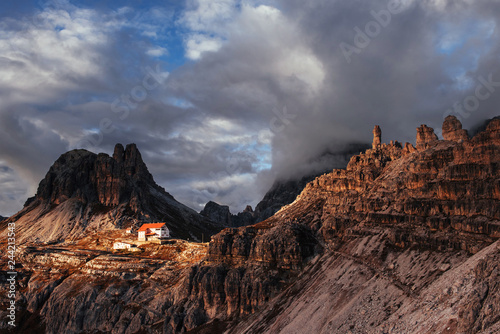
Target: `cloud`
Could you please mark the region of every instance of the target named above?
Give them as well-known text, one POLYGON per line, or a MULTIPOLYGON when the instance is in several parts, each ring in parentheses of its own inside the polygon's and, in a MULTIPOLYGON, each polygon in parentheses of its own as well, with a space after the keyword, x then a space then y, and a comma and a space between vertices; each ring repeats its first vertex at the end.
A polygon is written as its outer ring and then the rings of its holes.
POLYGON ((168 51, 166 48, 160 47, 155 47, 157 48, 152 48, 146 51, 146 55, 147 54, 153 57, 160 57, 166 55, 168 55, 168 51))
POLYGON ((2 186, 2 190, 0 194, 0 211, 3 216, 9 216, 16 213, 17 209, 21 207, 29 196, 26 190, 28 186, 19 176, 16 172, 7 166, 4 161, 0 161, 0 183, 2 186))
POLYGON ((202 54, 206 52, 214 52, 219 50, 223 43, 222 39, 218 38, 211 37, 201 34, 193 34, 195 35, 190 35, 186 42, 186 57, 192 60, 196 60, 200 59, 202 54))

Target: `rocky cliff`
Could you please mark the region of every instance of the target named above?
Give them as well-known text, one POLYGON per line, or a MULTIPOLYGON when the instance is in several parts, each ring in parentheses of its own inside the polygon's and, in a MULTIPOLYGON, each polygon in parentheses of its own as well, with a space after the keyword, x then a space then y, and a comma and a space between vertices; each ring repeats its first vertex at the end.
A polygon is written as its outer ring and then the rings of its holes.
POLYGON ((9 222, 16 222, 18 242, 32 241, 45 242, 61 241, 79 238, 93 231, 136 226, 146 222, 165 221, 174 236, 181 238, 201 239, 201 234, 210 235, 220 230, 220 226, 210 221, 177 201, 161 187, 157 185, 142 159, 141 155, 135 144, 130 144, 125 148, 118 143, 112 157, 102 153, 97 154, 84 150, 73 150, 60 156, 40 183, 35 197, 28 200, 23 210, 4 221, 4 225, 9 222))
POLYGON ((277 179, 263 198, 256 206, 254 216, 254 224, 263 221, 272 216, 284 206, 292 203, 303 190, 307 184, 317 177, 334 169, 345 168, 350 159, 353 155, 366 150, 369 146, 365 144, 353 143, 348 145, 343 149, 333 153, 329 152, 323 154, 315 160, 321 161, 321 164, 316 161, 311 162, 312 165, 317 164, 324 167, 314 169, 305 174, 298 177, 281 178, 277 179))
POLYGON ((299 333, 497 333, 500 329, 499 241, 500 233, 500 120, 491 121, 485 130, 472 138, 466 137, 455 118, 447 118, 443 126, 447 140, 437 140, 431 127, 422 126, 417 129, 417 146, 395 142, 384 144, 381 140, 381 128, 374 132, 374 145, 364 153, 352 157, 346 169, 334 170, 311 181, 296 199, 268 219, 252 226, 225 229, 212 237, 203 259, 189 262, 186 250, 180 249, 174 258, 162 259, 152 253, 148 257, 127 255, 127 259, 91 251, 42 248, 26 248, 22 250, 19 309, 27 323, 47 333, 109 332, 114 333, 299 333))
POLYGON ((221 205, 212 201, 209 201, 204 208, 200 213, 202 216, 206 217, 212 221, 227 227, 238 227, 250 225, 255 223, 256 217, 252 207, 248 205, 243 211, 233 215, 230 211, 229 206, 225 205, 221 205))
POLYGON ((335 153, 328 152, 321 155, 314 161, 310 161, 308 165, 315 165, 321 167, 309 167, 304 175, 278 178, 257 205, 254 212, 251 206, 247 206, 243 211, 236 214, 230 213, 228 206, 218 204, 212 201, 208 202, 205 207, 200 213, 215 222, 218 222, 230 227, 236 227, 245 226, 258 223, 265 220, 273 215, 284 206, 293 202, 309 182, 334 168, 345 168, 352 155, 368 148, 370 146, 363 144, 357 144, 353 143, 335 153))
MULTIPOLYGON (((427 333, 433 331, 441 333, 496 333, 500 327, 500 309, 496 306, 500 298, 500 285, 497 280, 499 269, 500 247, 497 240, 500 236, 500 120, 492 120, 484 131, 470 139, 456 118, 448 117, 442 125, 446 140, 438 140, 432 128, 422 125, 417 130, 417 146, 395 142, 385 144, 380 141, 380 129, 375 128, 373 148, 353 157, 345 170, 337 170, 319 177, 309 184, 295 201, 264 222, 255 226, 270 230, 296 224, 309 230, 317 257, 309 262, 298 256, 302 264, 308 263, 296 279, 263 308, 240 322, 213 323, 199 330, 202 334, 216 328, 223 328, 229 333, 427 333)), ((255 237, 245 229, 215 235, 209 249, 209 258, 217 257, 232 263, 252 260, 255 237)), ((280 257, 281 251, 289 248, 285 243, 276 248, 272 243, 269 248, 282 263, 293 263, 288 256, 280 257)), ((307 242, 296 238, 295 249, 303 249, 307 242)))

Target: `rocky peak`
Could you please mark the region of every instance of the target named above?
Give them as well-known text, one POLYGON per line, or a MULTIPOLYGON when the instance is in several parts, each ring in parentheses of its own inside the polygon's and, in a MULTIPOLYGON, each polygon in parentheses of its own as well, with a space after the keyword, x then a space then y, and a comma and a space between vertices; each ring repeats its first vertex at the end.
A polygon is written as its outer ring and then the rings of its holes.
POLYGON ((429 127, 426 125, 421 125, 417 130, 416 145, 418 150, 421 150, 426 148, 430 144, 438 140, 438 136, 434 133, 434 129, 429 127))
POLYGON ((247 212, 252 213, 254 212, 251 205, 247 205, 243 211, 243 212, 247 212))
POLYGON ((147 185, 157 188, 152 176, 149 172, 135 144, 131 144, 124 150, 122 144, 117 144, 112 158, 103 153, 97 154, 84 150, 73 150, 62 155, 53 165, 40 184, 35 199, 52 204, 59 204, 70 198, 76 198, 85 203, 96 202, 106 206, 113 206, 131 200, 137 192, 132 190, 136 186, 143 187, 147 185))
POLYGON ((498 118, 494 118, 496 119, 491 120, 488 125, 487 124, 486 131, 487 131, 498 136, 498 135, 500 132, 500 119, 498 118))
POLYGON ((372 149, 376 149, 380 147, 381 145, 381 130, 379 125, 376 125, 373 130, 373 138, 372 149))
POLYGON ((209 235, 220 230, 221 226, 215 224, 177 201, 154 181, 146 166, 136 145, 131 143, 125 147, 119 143, 115 148, 112 157, 104 153, 97 154, 84 150, 74 150, 61 155, 51 167, 45 177, 40 183, 35 197, 27 201, 23 210, 11 217, 24 232, 22 234, 24 239, 38 240, 42 242, 62 240, 69 237, 81 237, 87 230, 120 228, 139 225, 145 222, 166 221, 171 232, 175 237, 191 239, 209 235))
POLYGON ((467 130, 462 129, 462 123, 454 116, 450 115, 445 118, 442 128, 442 133, 444 140, 449 140, 457 142, 467 140, 469 139, 468 135, 467 130))
POLYGON ((225 226, 231 226, 231 215, 230 211, 229 206, 225 205, 221 205, 212 201, 209 201, 204 208, 200 213, 202 215, 213 221, 221 224, 225 226))
POLYGON ((232 227, 237 227, 250 225, 255 223, 254 218, 254 212, 251 206, 247 205, 245 209, 237 214, 232 214, 230 211, 229 206, 225 205, 221 205, 212 201, 209 201, 204 208, 200 213, 203 216, 218 224, 225 226, 232 227))
POLYGON ((150 173, 147 172, 147 168, 144 162, 143 162, 141 154, 137 148, 136 144, 128 144, 125 149, 124 155, 124 159, 125 167, 127 174, 132 175, 136 173, 140 173, 145 176, 150 173))
POLYGON ((116 144, 114 149, 113 158, 116 162, 121 163, 123 162, 124 158, 125 150, 122 144, 118 143, 119 144, 116 144))
MULTIPOLYGON (((325 203, 317 205, 322 208, 318 214, 312 211, 305 215, 322 217, 323 221, 332 221, 330 232, 334 234, 362 223, 395 224, 409 229, 427 226, 431 230, 447 231, 449 229, 469 233, 487 235, 492 238, 500 238, 500 232, 498 204, 500 191, 500 184, 498 180, 498 165, 500 161, 500 120, 494 120, 481 132, 470 140, 459 142, 438 140, 432 128, 423 125, 417 129, 417 142, 418 150, 412 152, 412 146, 407 144, 404 149, 393 141, 392 145, 382 144, 378 150, 370 149, 359 155, 353 156, 346 170, 335 170, 331 173, 318 177, 305 188, 293 205, 280 211, 280 217, 303 219, 305 208, 309 211, 308 203, 325 203)), ((463 236, 458 233, 442 239, 437 234, 427 241, 448 247, 452 244, 459 249, 475 251, 463 236)), ((404 238, 416 240, 420 237, 405 235, 404 238)), ((446 128, 453 120, 449 118, 445 123, 446 128)), ((399 235, 393 239, 401 241, 399 235)))

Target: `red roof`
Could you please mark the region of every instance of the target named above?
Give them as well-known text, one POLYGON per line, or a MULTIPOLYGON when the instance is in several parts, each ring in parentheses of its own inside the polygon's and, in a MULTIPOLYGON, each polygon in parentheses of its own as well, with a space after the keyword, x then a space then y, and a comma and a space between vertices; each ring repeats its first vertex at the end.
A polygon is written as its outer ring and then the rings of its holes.
POLYGON ((166 224, 164 223, 151 223, 149 224, 143 224, 139 230, 137 231, 146 231, 148 229, 156 228, 160 228, 164 226, 166 224))

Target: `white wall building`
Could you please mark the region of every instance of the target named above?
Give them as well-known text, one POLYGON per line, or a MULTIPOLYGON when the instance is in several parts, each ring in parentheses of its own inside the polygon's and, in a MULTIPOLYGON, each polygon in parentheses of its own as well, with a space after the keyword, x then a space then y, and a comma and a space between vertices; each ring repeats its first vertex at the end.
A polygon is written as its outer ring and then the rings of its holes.
POLYGON ((123 242, 115 242, 113 245, 113 249, 117 250, 122 249, 128 249, 136 247, 136 245, 131 244, 123 242))
POLYGON ((138 231, 138 241, 145 241, 163 239, 170 237, 170 233, 168 228, 165 223, 152 223, 148 224, 143 224, 138 231))

